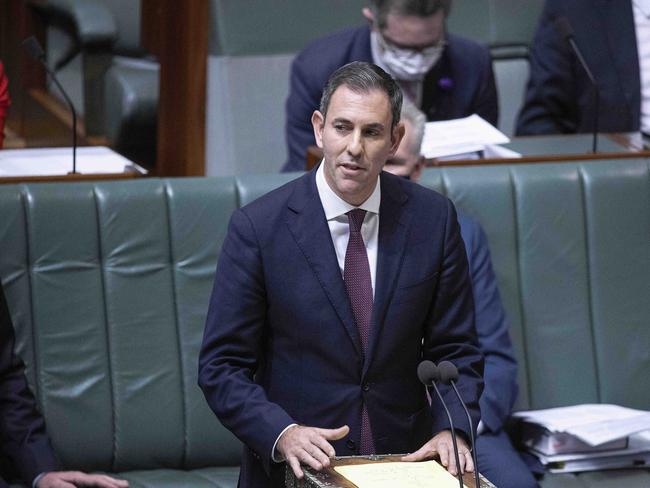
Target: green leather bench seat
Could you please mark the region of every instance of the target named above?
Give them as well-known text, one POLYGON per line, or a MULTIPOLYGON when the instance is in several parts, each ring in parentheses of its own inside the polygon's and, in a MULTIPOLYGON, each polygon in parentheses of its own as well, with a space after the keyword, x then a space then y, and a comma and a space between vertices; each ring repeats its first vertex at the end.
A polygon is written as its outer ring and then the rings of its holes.
MULTIPOLYGON (((27 364, 27 373, 58 455, 66 466, 116 473, 130 480, 132 486, 193 486, 235 487, 241 444, 213 417, 197 385, 197 359, 216 261, 232 210, 296 176, 275 174, 235 177, 136 180, 114 182, 10 185, 0 186, 0 273, 17 331, 18 351, 27 364)), ((503 301, 509 316, 520 367, 518 409, 539 408, 587 402, 609 402, 650 410, 650 221, 650 164, 645 158, 616 161, 426 169, 422 183, 448 195, 458 206, 479 219, 487 233, 503 301)), ((543 487, 650 487, 648 470, 620 471, 544 477, 543 487)))

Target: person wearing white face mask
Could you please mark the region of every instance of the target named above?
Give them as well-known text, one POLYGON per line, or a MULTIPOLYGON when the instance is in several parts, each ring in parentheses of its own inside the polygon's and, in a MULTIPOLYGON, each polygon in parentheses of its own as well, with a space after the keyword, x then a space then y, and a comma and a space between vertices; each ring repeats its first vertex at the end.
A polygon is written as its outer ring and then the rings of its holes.
POLYGON ((424 112, 428 120, 443 120, 463 117, 476 113, 496 126, 498 115, 498 103, 490 55, 484 46, 447 32, 445 22, 451 7, 451 0, 369 0, 368 6, 361 11, 367 21, 366 25, 344 30, 314 41, 299 54, 292 64, 289 95, 286 104, 286 136, 288 155, 283 171, 305 170, 307 147, 315 144, 310 118, 319 103, 323 86, 330 75, 338 68, 352 61, 365 61, 377 64, 394 77, 407 97, 424 112))

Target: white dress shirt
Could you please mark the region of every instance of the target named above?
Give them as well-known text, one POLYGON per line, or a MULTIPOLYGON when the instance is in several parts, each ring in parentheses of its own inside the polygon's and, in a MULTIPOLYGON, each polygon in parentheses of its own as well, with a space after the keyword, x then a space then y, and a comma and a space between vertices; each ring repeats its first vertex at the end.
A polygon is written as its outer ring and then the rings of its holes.
POLYGON ((376 278, 379 220, 379 210, 381 198, 381 191, 378 177, 374 191, 367 200, 358 207, 353 206, 342 199, 332 190, 326 181, 324 173, 324 163, 321 163, 316 174, 316 183, 319 195, 325 214, 336 253, 340 270, 343 277, 346 250, 349 239, 349 222, 346 213, 356 208, 367 210, 361 229, 361 234, 366 247, 370 269, 372 287, 374 296, 376 278))
MULTIPOLYGON (((360 208, 367 211, 361 229, 361 234, 367 250, 373 294, 374 298, 376 276, 376 270, 378 243, 379 217, 379 211, 381 199, 380 183, 378 178, 373 192, 368 199, 358 207, 353 206, 342 199, 331 189, 325 178, 324 171, 324 162, 321 162, 316 174, 316 184, 320 200, 324 210, 342 277, 344 270, 345 257, 349 238, 349 222, 346 213, 356 208, 360 208)), ((280 453, 275 450, 281 436, 290 428, 298 424, 290 424, 280 434, 273 445, 272 454, 272 459, 275 463, 284 461, 280 453)))
POLYGON ((641 94, 641 114, 640 127, 642 132, 650 133, 650 0, 632 0, 638 56, 641 94))

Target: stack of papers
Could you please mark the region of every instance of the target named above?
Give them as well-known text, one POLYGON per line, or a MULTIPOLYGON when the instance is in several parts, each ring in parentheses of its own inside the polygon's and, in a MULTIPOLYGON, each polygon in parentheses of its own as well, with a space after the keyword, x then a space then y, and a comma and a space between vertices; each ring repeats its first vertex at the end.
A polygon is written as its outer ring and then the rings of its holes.
POLYGON ((517 413, 513 416, 523 422, 523 444, 552 472, 568 472, 627 467, 647 467, 650 463, 650 412, 606 404, 589 404, 517 413))
POLYGON ((495 145, 511 142, 508 137, 479 116, 475 114, 465 118, 434 122, 428 122, 425 126, 425 131, 421 148, 421 152, 426 158, 447 159, 466 159, 478 158, 482 152, 489 151, 493 157, 520 157, 520 154, 505 148, 501 148, 495 145))

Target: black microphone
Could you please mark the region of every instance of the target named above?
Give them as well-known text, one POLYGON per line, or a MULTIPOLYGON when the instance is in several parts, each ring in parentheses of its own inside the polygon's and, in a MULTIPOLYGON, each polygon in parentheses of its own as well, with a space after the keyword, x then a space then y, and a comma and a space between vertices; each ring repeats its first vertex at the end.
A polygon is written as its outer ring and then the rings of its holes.
POLYGON ((22 42, 22 45, 30 55, 33 58, 41 63, 62 94, 72 113, 73 121, 73 142, 72 146, 73 154, 73 163, 72 174, 76 173, 76 161, 77 139, 77 115, 73 104, 66 92, 58 80, 53 70, 51 70, 47 63, 45 54, 40 44, 34 36, 31 36, 22 42))
POLYGON ((479 474, 475 440, 471 417, 465 403, 462 398, 457 388, 455 383, 458 379, 459 375, 458 370, 454 364, 448 361, 441 361, 438 366, 438 370, 440 381, 444 384, 451 384, 452 387, 464 410, 468 418, 471 446, 474 465, 475 482, 477 487, 480 487, 479 474))
POLYGON ((431 361, 427 360, 423 360, 418 366, 417 371, 418 379, 427 387, 432 386, 443 406, 449 421, 455 458, 457 469, 457 475, 459 482, 459 487, 464 488, 459 459, 459 454, 457 446, 456 435, 451 415, 446 404, 435 383, 435 382, 439 380, 439 371, 435 364, 431 361))
POLYGON ((597 153, 597 136, 599 128, 599 109, 600 93, 598 85, 575 40, 574 32, 570 23, 566 17, 562 16, 555 19, 554 26, 559 35, 566 40, 578 59, 579 62, 586 73, 592 85, 594 96, 594 106, 595 110, 592 148, 593 153, 597 153))

